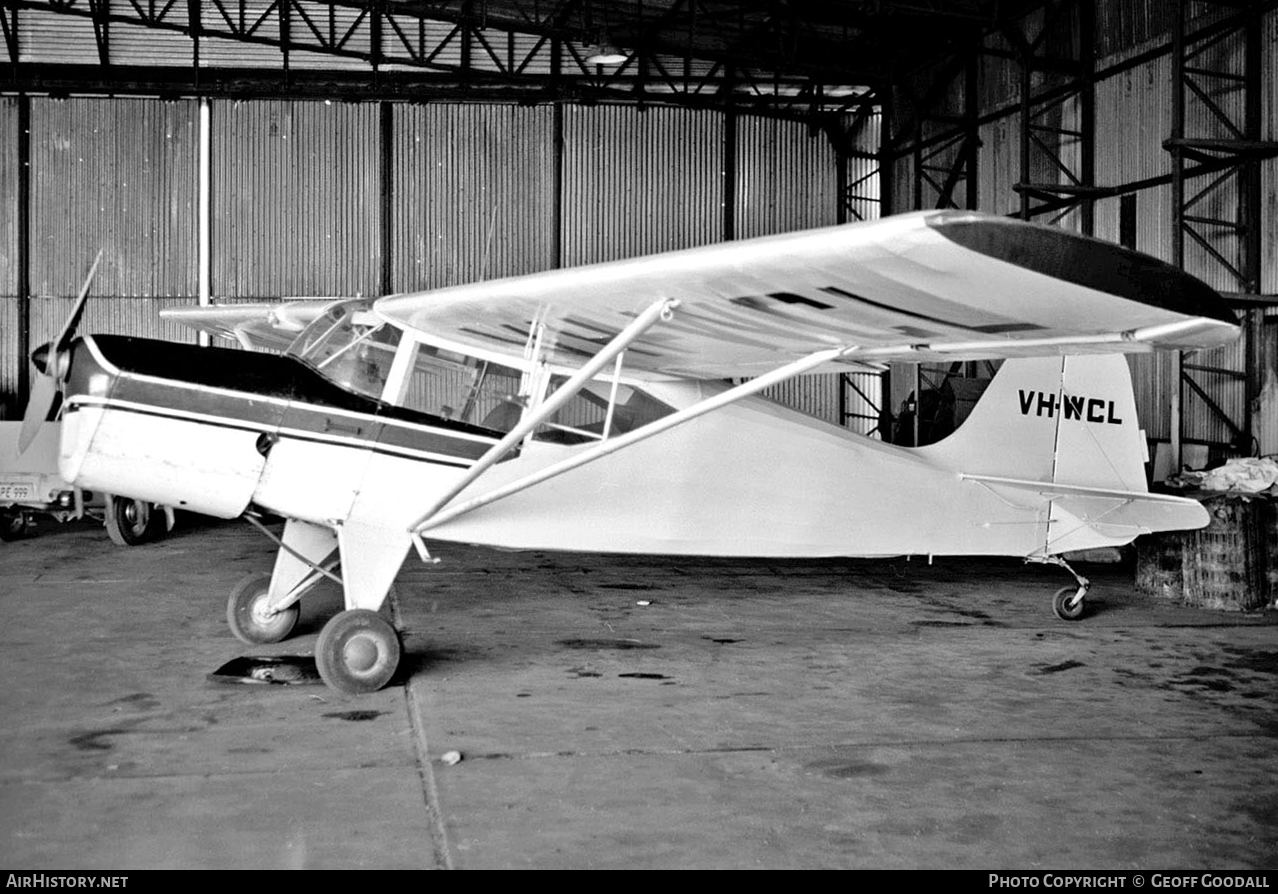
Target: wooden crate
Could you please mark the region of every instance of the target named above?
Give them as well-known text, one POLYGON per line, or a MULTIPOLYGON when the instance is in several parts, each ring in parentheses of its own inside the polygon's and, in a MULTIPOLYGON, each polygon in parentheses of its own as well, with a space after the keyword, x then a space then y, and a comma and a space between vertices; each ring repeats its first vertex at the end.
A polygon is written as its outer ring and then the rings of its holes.
POLYGON ((1212 517, 1208 526, 1198 531, 1162 532, 1137 539, 1136 589, 1186 605, 1217 610, 1258 610, 1272 601, 1278 577, 1278 513, 1271 499, 1228 494, 1197 495, 1212 517))

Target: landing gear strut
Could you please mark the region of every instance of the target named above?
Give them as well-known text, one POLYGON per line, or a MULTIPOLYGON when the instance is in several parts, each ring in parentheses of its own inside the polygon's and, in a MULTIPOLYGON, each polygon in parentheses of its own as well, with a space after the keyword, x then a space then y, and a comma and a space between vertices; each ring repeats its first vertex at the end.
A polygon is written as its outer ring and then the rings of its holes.
MULTIPOLYGON (((281 548, 274 573, 258 573, 243 580, 230 594, 227 609, 228 624, 236 637, 249 644, 278 643, 291 633, 299 615, 299 599, 325 577, 345 588, 348 607, 351 603, 350 589, 336 571, 339 554, 331 552, 337 541, 331 530, 309 523, 291 521, 283 539, 268 529, 255 514, 245 514, 245 518, 281 548), (270 592, 273 578, 280 593, 272 601, 270 592)), ((314 651, 319 676, 332 688, 350 695, 374 692, 388 684, 398 668, 402 650, 399 634, 387 620, 370 608, 350 607, 331 618, 322 628, 314 651)), ((391 596, 387 592, 379 604, 391 596)))

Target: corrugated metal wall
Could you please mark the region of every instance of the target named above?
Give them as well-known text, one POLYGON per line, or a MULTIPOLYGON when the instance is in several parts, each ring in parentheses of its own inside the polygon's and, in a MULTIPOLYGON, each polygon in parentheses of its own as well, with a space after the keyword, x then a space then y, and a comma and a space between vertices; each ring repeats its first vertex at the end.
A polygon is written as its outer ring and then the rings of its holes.
POLYGON ((1144 48, 1151 42, 1163 38, 1171 31, 1177 11, 1175 3, 1164 0, 1111 0, 1097 3, 1095 12, 1096 26, 1096 54, 1102 58, 1128 55, 1135 50, 1144 48))
POLYGON ((22 410, 17 404, 20 364, 26 361, 19 348, 19 310, 17 300, 7 296, 0 299, 0 419, 20 418, 22 410))
POLYGON ((804 123, 741 116, 737 122, 736 149, 736 237, 742 238, 836 224, 838 207, 837 156, 829 140, 823 137, 811 138, 804 123))
POLYGON ((12 406, 18 387, 19 366, 26 360, 20 357, 17 296, 18 284, 18 166, 17 147, 18 103, 16 98, 0 97, 0 180, 0 419, 7 415, 16 415, 17 408, 12 406))
POLYGON ((572 266, 712 243, 723 239, 723 121, 720 115, 688 109, 652 108, 642 111, 624 107, 570 106, 564 108, 562 266, 572 266))
POLYGON ((19 269, 18 264, 18 161, 17 150, 18 100, 13 97, 0 97, 0 139, 4 148, 0 152, 0 298, 6 299, 17 295, 19 269))
POLYGON ((418 290, 549 269, 555 265, 554 113, 551 107, 456 105, 394 106, 393 287, 395 291, 418 290))
MULTIPOLYGON (((411 290, 547 269, 558 263, 572 265, 715 242, 724 236, 725 120, 713 111, 568 106, 562 110, 562 193, 556 197, 556 111, 550 107, 398 104, 391 108, 390 276, 393 290, 411 290)), ((56 335, 96 249, 106 250, 84 323, 86 329, 191 341, 192 334, 158 320, 159 307, 195 302, 198 102, 102 98, 32 99, 32 346, 56 335)), ((236 301, 299 295, 369 296, 380 291, 382 276, 382 120, 379 105, 272 100, 211 102, 213 297, 236 301)), ((834 222, 837 214, 837 168, 827 141, 799 126, 740 117, 738 148, 738 228, 747 235, 834 222)), ((16 248, 7 248, 0 262, 5 292, 0 349, 0 393, 14 394, 20 362, 17 343, 16 248)), ((828 378, 783 397, 836 420, 838 385, 828 378)), ((5 136, 0 185, 16 183, 16 100, 4 99, 0 114, 5 136)), ((8 246, 16 246, 16 188, 5 189, 0 228, 8 246)))
MULTIPOLYGON (((187 339, 191 337, 171 326, 160 327, 157 308, 194 293, 195 123, 191 104, 129 99, 35 97, 30 99, 31 257, 31 346, 47 341, 59 332, 96 252, 101 248, 103 257, 85 313, 86 323, 96 331, 187 339)), ((19 347, 17 292, 17 100, 3 100, 3 159, 0 163, 1 229, 5 239, 0 264, 5 305, 0 320, 0 392, 12 403, 21 364, 28 362, 19 347)), ((7 405, 6 413, 15 416, 19 408, 7 405)))
POLYGON ((264 100, 217 102, 212 107, 213 247, 212 291, 215 295, 242 298, 312 295, 374 295, 380 290, 380 164, 378 107, 372 104, 264 100))
POLYGON ((75 98, 65 100, 31 99, 31 291, 36 296, 74 295, 99 248, 105 255, 93 288, 94 295, 127 298, 190 294, 194 291, 195 131, 194 108, 190 103, 135 99, 75 98))

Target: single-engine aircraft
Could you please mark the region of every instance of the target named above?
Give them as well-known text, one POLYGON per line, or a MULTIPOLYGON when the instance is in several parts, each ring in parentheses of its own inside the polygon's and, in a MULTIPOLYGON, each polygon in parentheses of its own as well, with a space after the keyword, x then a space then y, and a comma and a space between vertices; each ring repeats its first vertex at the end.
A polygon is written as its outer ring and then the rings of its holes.
POLYGON ((393 677, 402 650, 398 633, 379 611, 409 550, 432 562, 426 540, 516 548, 716 556, 800 557, 968 554, 1010 556, 1063 566, 1076 580, 1052 599, 1057 616, 1081 617, 1089 582, 1064 563, 1064 552, 1128 543, 1141 533, 1202 527, 1209 518, 1198 502, 1147 491, 1143 440, 1124 352, 1205 348, 1228 343, 1240 330, 1218 293, 1175 268, 1130 250, 1048 227, 970 212, 920 213, 371 300, 320 300, 168 310, 164 315, 278 354, 103 335, 73 338, 91 275, 62 334, 32 354, 41 373, 23 426, 26 444, 62 392, 61 474, 71 483, 225 518, 246 517, 279 543, 273 572, 254 575, 231 591, 226 614, 233 634, 249 643, 279 642, 292 632, 302 596, 323 577, 341 581, 346 607, 322 627, 314 655, 322 678, 338 691, 357 693, 378 690, 393 677), (880 368, 889 361, 1006 360, 965 424, 938 444, 908 449, 856 434, 757 397, 761 389, 803 373, 880 368), (279 537, 261 523, 265 512, 287 520, 279 537))

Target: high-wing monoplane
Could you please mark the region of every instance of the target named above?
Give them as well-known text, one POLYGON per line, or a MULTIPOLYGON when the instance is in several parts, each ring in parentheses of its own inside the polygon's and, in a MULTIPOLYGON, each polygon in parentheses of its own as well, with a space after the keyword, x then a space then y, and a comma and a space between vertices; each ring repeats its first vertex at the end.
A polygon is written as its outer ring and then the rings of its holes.
MULTIPOLYGON (((101 335, 73 338, 83 300, 58 338, 32 355, 43 376, 28 411, 26 441, 62 392, 61 473, 73 483, 225 518, 245 516, 279 543, 274 569, 241 582, 228 599, 229 627, 244 642, 269 644, 290 635, 302 596, 323 577, 341 581, 346 607, 319 634, 315 658, 324 681, 345 693, 373 691, 392 679, 401 651, 399 635, 378 611, 410 550, 431 561, 427 540, 537 549, 728 556, 1001 555, 1063 565, 1065 552, 1127 543, 1144 532, 1202 527, 1209 518, 1198 502, 1147 491, 1143 440, 1124 352, 1220 346, 1240 331, 1219 296, 1203 283, 1151 257, 1064 231, 970 212, 930 212, 371 300, 308 301, 176 310, 165 314, 274 354, 101 335), (946 440, 918 448, 893 446, 766 401, 757 392, 805 372, 880 368, 887 362, 1003 358, 1005 362, 965 423, 946 440), (265 512, 287 519, 280 536, 260 522, 265 512)), ((1052 603, 1064 620, 1082 616, 1088 583, 1078 574, 1052 603)))

